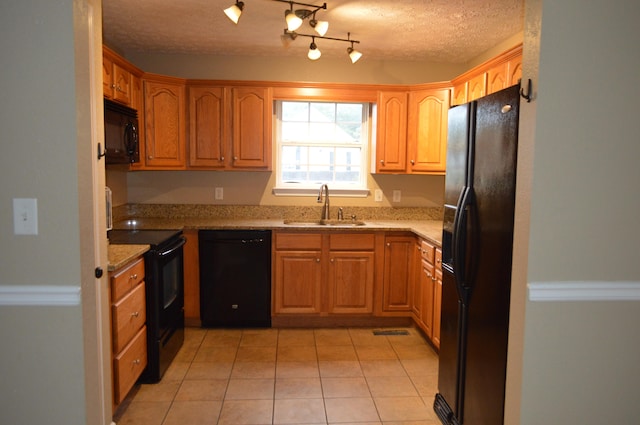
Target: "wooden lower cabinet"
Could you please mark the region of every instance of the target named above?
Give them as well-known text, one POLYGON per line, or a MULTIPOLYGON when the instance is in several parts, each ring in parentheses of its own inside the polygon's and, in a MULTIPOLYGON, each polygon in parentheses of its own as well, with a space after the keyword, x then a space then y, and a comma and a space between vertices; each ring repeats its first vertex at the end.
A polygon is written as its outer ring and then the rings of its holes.
POLYGON ((412 311, 411 287, 413 280, 415 239, 414 235, 398 236, 385 236, 384 268, 383 281, 382 310, 383 314, 396 312, 405 314, 412 311))
POLYGON ((420 301, 414 300, 415 303, 419 302, 421 306, 419 315, 414 312, 414 319, 416 323, 430 340, 436 348, 439 348, 440 340, 440 322, 442 285, 441 250, 431 243, 425 240, 420 240, 420 261, 418 266, 419 274, 418 282, 414 283, 420 288, 420 301))
POLYGON ((122 402, 137 380, 147 365, 146 322, 146 316, 144 260, 141 256, 116 271, 110 273, 111 330, 112 336, 113 392, 113 401, 114 407, 122 402))
POLYGON ((274 244, 273 315, 295 314, 314 315, 345 314, 360 314, 371 315, 373 311, 375 256, 375 235, 371 233, 321 233, 275 232, 274 244))

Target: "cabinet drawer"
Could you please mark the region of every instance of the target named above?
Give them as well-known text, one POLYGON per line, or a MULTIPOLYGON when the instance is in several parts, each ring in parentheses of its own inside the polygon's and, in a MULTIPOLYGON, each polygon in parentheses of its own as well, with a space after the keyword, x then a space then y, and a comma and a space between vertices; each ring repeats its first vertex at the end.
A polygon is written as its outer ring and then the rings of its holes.
POLYGON ((330 250, 373 250, 375 245, 375 237, 373 233, 344 233, 342 234, 331 234, 329 237, 329 246, 330 250))
POLYGON ((435 246, 425 240, 421 240, 421 252, 422 258, 432 264, 434 264, 435 246))
POLYGON ((320 250, 322 246, 322 235, 314 233, 277 233, 275 245, 276 249, 281 250, 320 250))
POLYGON ((129 345, 117 356, 113 359, 114 387, 114 403, 118 404, 124 399, 129 391, 133 386, 147 364, 146 339, 146 326, 144 326, 135 336, 129 345))
POLYGON ((144 280, 144 261, 142 257, 140 259, 132 263, 132 264, 112 275, 111 280, 111 290, 112 294, 111 296, 112 302, 116 302, 124 295, 144 280))
POLYGON ((146 319, 145 308, 145 283, 141 283, 129 293, 116 303, 112 305, 112 319, 113 351, 115 355, 122 350, 145 323, 146 319))

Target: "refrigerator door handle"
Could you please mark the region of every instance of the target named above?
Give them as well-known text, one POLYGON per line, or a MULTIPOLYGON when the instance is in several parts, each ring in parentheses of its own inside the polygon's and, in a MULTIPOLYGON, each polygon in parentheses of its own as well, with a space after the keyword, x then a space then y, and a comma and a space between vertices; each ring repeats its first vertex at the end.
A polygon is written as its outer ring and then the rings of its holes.
POLYGON ((454 233, 452 247, 452 261, 454 266, 456 282, 461 298, 466 300, 467 291, 469 279, 468 267, 470 263, 467 257, 467 247, 473 232, 468 232, 468 225, 469 221, 472 217, 471 211, 475 202, 475 193, 472 187, 465 187, 460 198, 454 226, 454 233))

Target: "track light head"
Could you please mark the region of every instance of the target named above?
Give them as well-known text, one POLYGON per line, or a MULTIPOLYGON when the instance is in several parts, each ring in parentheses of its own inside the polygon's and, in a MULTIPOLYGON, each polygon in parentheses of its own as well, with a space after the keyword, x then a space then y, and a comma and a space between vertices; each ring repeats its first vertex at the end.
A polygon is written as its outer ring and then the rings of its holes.
POLYGON ((351 47, 347 48, 347 51, 352 63, 356 63, 362 56, 362 53, 357 50, 356 51, 353 47, 353 42, 351 42, 351 47))
POLYGON ((315 43, 315 38, 312 38, 312 42, 310 46, 308 54, 308 58, 311 60, 316 60, 320 58, 321 57, 321 53, 316 44, 315 43))
POLYGON ((317 12, 313 12, 313 16, 311 20, 309 22, 310 26, 321 36, 323 36, 327 33, 329 26, 329 22, 327 21, 320 21, 316 20, 315 13, 317 12))
POLYGON ((298 16, 297 15, 293 10, 293 8, 292 10, 292 4, 290 9, 285 11, 285 20, 287 24, 287 29, 290 31, 294 31, 298 29, 302 24, 303 23, 303 19, 298 16))
POLYGON ((235 4, 225 9, 224 8, 224 12, 229 19, 234 23, 237 24, 242 13, 244 5, 245 4, 241 1, 236 0, 235 4))

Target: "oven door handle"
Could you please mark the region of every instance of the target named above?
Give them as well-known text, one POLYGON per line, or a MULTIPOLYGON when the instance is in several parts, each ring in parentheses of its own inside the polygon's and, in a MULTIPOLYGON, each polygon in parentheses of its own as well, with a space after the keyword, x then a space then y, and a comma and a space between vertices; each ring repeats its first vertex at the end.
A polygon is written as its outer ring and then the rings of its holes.
POLYGON ((158 253, 159 258, 160 257, 165 257, 170 255, 181 247, 186 244, 186 239, 182 236, 176 243, 166 249, 158 253))

